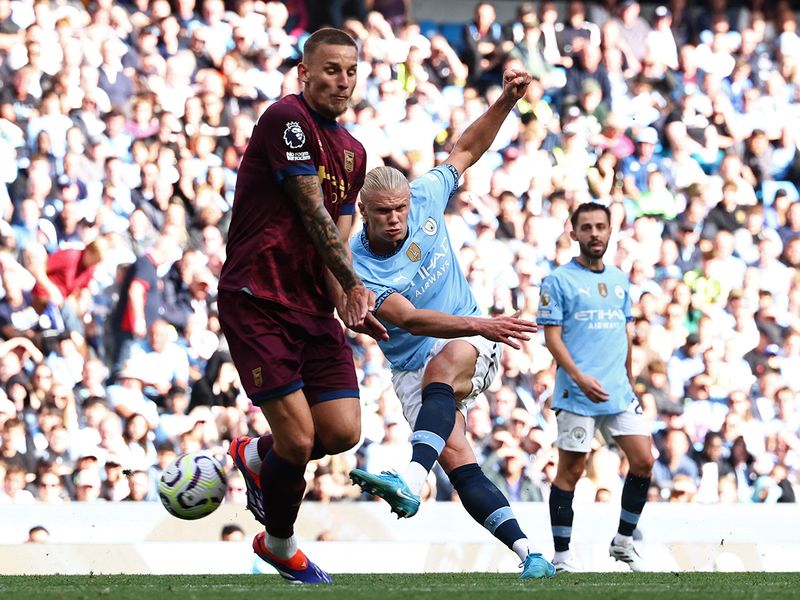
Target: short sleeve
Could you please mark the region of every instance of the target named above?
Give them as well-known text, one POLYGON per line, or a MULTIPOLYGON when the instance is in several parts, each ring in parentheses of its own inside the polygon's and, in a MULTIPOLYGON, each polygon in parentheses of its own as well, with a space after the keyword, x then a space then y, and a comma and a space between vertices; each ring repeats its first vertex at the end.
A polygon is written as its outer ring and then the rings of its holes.
POLYGON ((397 292, 397 290, 382 284, 367 280, 363 280, 365 287, 374 293, 376 298, 375 306, 372 312, 376 314, 385 300, 392 294, 397 292))
POLYGON ((436 208, 439 212, 443 212, 447 203, 457 188, 459 178, 459 174, 455 167, 447 162, 427 172, 413 181, 411 185, 411 193, 416 202, 423 203, 436 208))
POLYGON ((274 173, 278 182, 282 183, 286 177, 306 175, 318 175, 312 150, 312 131, 300 109, 288 103, 283 102, 274 105, 266 112, 257 125, 255 133, 263 150, 263 155, 274 173))
POLYGON ((537 313, 537 324, 545 326, 548 325, 561 325, 563 321, 563 295, 558 281, 552 274, 544 279, 541 288, 538 308, 537 313))

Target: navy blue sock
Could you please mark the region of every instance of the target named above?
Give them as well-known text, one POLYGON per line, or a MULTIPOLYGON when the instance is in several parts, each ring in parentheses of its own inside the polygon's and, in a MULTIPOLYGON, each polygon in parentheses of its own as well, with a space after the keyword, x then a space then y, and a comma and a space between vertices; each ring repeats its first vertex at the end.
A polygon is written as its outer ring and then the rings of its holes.
POLYGON ((565 491, 552 484, 549 502, 551 525, 555 551, 562 552, 569 550, 574 513, 572 508, 572 504, 574 495, 573 491, 565 491))
POLYGON ((452 387, 443 383, 434 382, 427 385, 421 392, 422 404, 419 412, 411 439, 412 447, 412 461, 421 465, 426 471, 430 471, 444 447, 447 440, 455 424, 455 395, 452 387))
POLYGON ((631 536, 638 523, 642 511, 647 499, 647 493, 650 483, 650 478, 641 477, 630 474, 628 474, 624 483, 621 502, 622 506, 618 532, 620 535, 631 536))
POLYGON ((294 532, 293 526, 296 520, 300 504, 304 495, 306 487, 305 475, 306 465, 297 465, 288 461, 277 454, 274 449, 270 449, 263 460, 260 472, 260 479, 263 492, 263 503, 266 519, 265 529, 270 535, 281 538, 290 538, 294 532))
POLYGON ((475 463, 471 463, 456 468, 447 475, 456 490, 463 505, 472 518, 488 530, 510 549, 516 541, 527 537, 521 529, 504 495, 485 475, 479 466, 475 463))

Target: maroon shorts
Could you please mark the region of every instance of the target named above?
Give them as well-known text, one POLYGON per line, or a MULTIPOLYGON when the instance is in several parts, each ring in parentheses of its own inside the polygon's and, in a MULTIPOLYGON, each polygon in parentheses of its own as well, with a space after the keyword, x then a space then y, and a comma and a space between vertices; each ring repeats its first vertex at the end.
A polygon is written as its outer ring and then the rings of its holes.
POLYGON ((302 388, 310 404, 342 398, 359 397, 359 393, 352 352, 346 340, 340 323, 333 317, 319 317, 295 311, 277 303, 254 297, 247 293, 219 290, 218 301, 220 322, 228 343, 231 355, 247 395, 256 404, 285 395, 302 388))

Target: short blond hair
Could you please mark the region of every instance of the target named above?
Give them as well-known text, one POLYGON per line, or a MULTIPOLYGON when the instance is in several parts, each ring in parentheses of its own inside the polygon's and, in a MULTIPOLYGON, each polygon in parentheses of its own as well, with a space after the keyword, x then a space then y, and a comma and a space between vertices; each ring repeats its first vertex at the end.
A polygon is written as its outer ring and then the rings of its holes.
POLYGON ((403 190, 408 189, 409 184, 407 179, 400 171, 395 168, 387 166, 379 166, 369 171, 366 176, 361 191, 362 202, 367 203, 374 194, 389 191, 403 190))

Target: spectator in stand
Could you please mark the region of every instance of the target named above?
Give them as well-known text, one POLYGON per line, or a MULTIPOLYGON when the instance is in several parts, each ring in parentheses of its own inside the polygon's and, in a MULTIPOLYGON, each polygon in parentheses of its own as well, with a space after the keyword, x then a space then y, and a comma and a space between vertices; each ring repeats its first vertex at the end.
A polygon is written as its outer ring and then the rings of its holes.
POLYGON ((502 25, 496 20, 496 11, 491 2, 479 2, 475 8, 474 17, 471 22, 464 25, 462 37, 465 48, 464 61, 469 70, 469 82, 484 92, 489 86, 501 84, 502 74, 504 59, 511 46, 505 38, 502 25))

